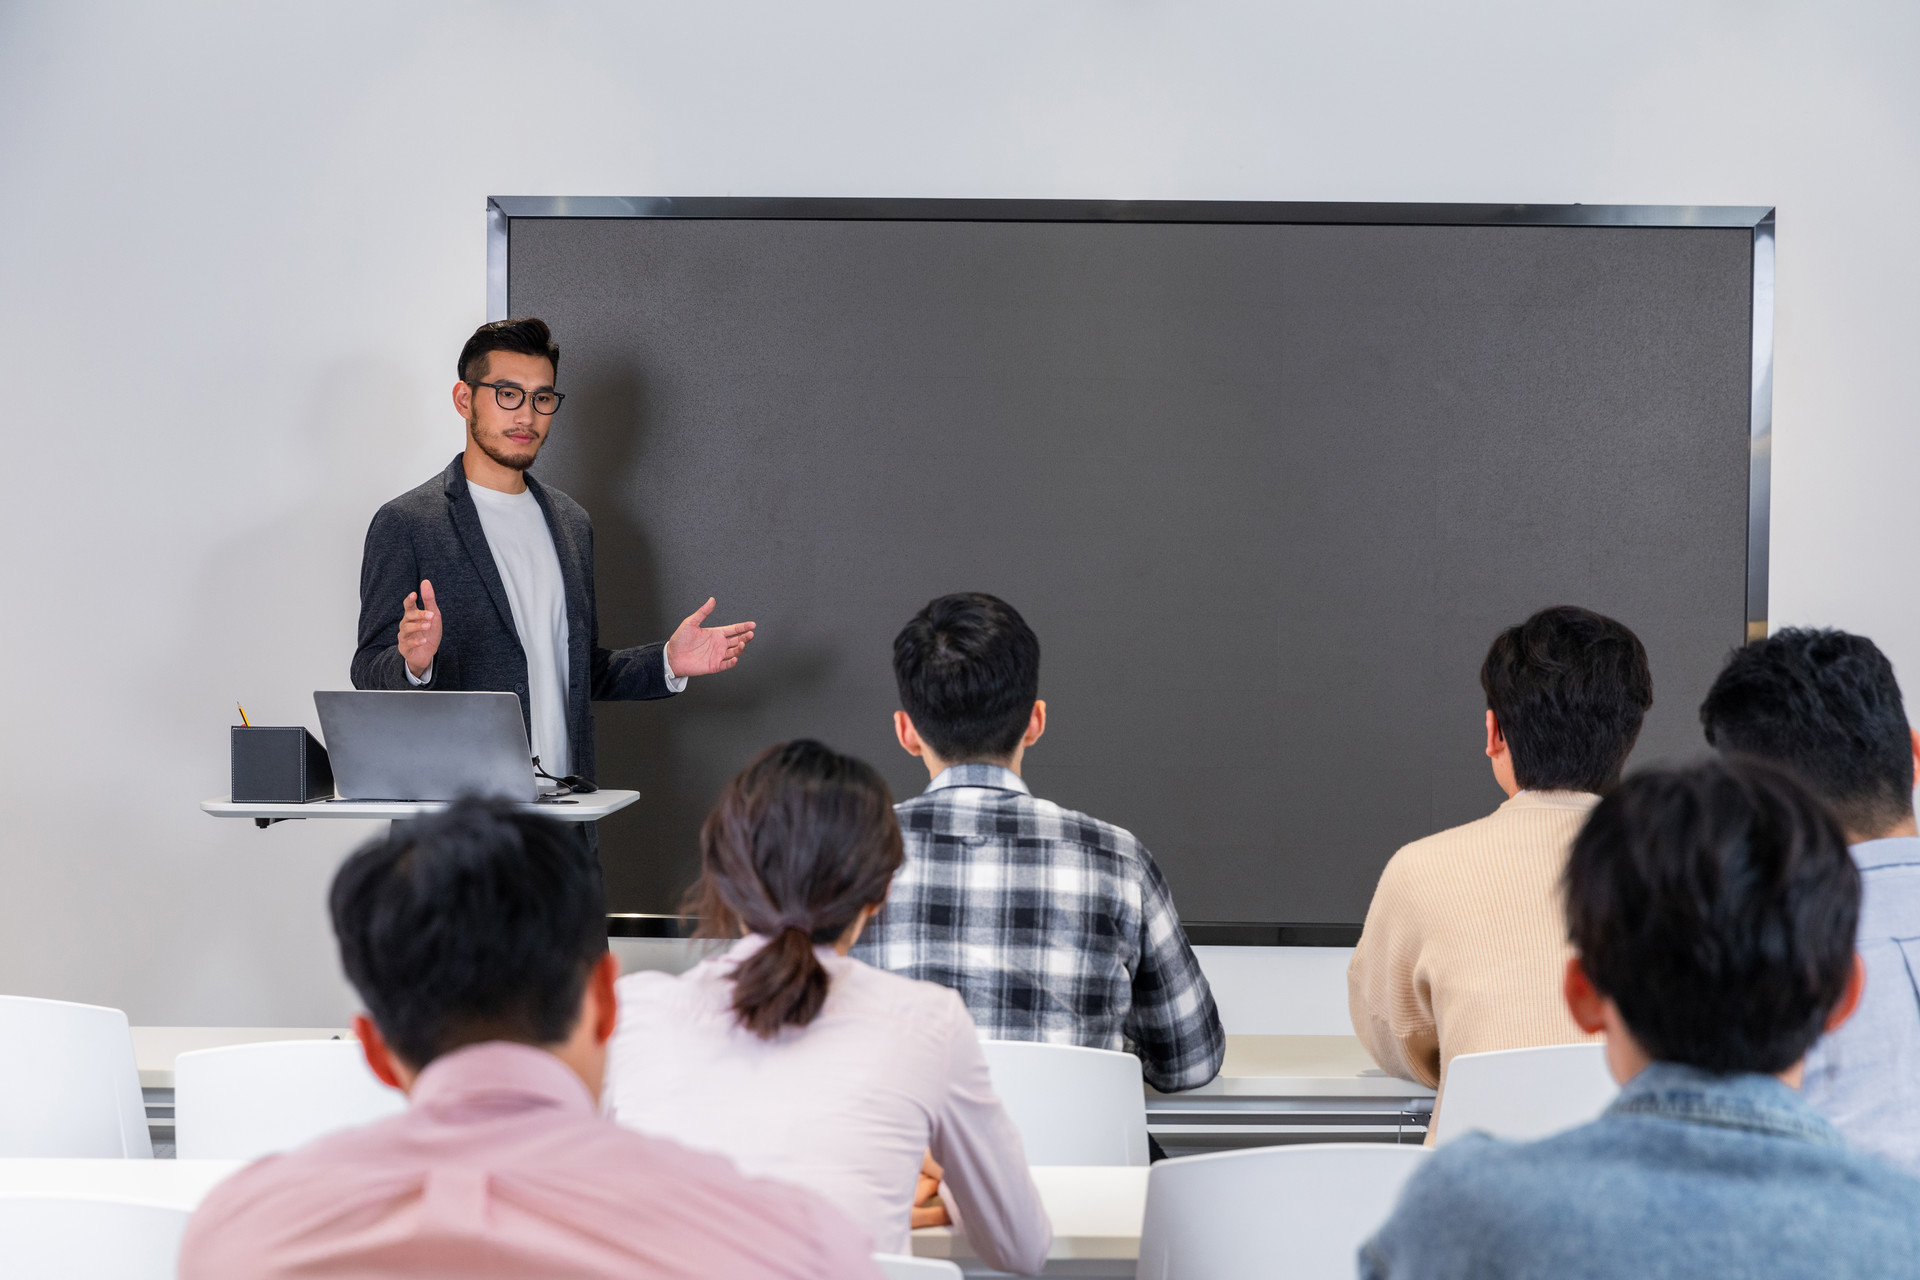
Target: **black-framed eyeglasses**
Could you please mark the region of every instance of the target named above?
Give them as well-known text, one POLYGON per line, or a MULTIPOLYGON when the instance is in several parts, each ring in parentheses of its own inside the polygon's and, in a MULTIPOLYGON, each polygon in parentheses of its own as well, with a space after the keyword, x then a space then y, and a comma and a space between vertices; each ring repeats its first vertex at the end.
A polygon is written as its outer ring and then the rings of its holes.
MULTIPOLYGON (((504 410, 517 410, 526 401, 528 394, 524 389, 509 383, 479 382, 470 385, 474 387, 491 387, 494 391, 497 404, 504 410)), ((550 416, 556 413, 565 397, 563 393, 550 390, 540 390, 532 393, 532 400, 534 411, 544 416, 550 416)))

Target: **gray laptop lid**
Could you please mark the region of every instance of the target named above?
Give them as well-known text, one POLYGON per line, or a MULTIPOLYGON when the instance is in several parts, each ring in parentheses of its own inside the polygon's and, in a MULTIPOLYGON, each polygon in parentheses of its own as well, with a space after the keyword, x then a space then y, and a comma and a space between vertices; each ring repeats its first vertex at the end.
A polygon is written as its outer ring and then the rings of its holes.
POLYGON ((450 800, 467 793, 531 802, 537 798, 537 785, 518 697, 508 692, 369 691, 316 691, 314 696, 339 798, 359 800, 450 800))

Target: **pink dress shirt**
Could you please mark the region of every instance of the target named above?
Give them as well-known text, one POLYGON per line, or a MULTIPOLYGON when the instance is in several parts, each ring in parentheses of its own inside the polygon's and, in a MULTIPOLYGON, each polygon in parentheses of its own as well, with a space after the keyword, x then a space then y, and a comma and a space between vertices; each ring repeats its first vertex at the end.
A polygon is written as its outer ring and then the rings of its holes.
POLYGON ((946 1171, 943 1194, 979 1256, 998 1269, 1031 1274, 1040 1271, 1051 1243, 1051 1226, 1027 1168, 1020 1136, 994 1092, 974 1025, 958 995, 945 987, 888 973, 820 947, 817 951, 831 978, 825 1006, 813 1023, 766 1042, 739 1026, 731 1007, 733 968, 765 942, 752 935, 678 977, 653 971, 631 974, 619 981, 620 1018, 609 1057, 605 1102, 621 1124, 732 1158, 748 1174, 782 1179, 816 1191, 869 1232, 880 1252, 909 1253, 910 1210, 916 1178, 927 1148, 946 1171))
POLYGON ((263 1280, 294 1276, 392 1280, 417 1277, 832 1278, 880 1278, 865 1235, 820 1200, 780 1184, 750 1180, 722 1159, 622 1129, 600 1116, 580 1077, 553 1055, 532 1047, 495 1041, 465 1048, 435 1060, 417 1079, 408 1112, 252 1164, 213 1190, 189 1224, 178 1265, 181 1280, 263 1280))

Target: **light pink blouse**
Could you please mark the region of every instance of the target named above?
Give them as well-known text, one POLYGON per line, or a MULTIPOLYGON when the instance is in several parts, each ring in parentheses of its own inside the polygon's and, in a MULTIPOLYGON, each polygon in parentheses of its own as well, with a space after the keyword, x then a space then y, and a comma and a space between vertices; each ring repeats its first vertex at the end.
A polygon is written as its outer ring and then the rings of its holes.
POLYGON ((945 1171, 944 1194, 980 1257, 999 1269, 1032 1274, 1042 1269, 1052 1229, 1028 1170, 1019 1134, 993 1091, 976 1031, 958 995, 944 987, 891 974, 820 947, 831 980, 825 1007, 812 1023, 766 1042, 739 1026, 731 1008, 733 967, 765 943, 754 935, 678 977, 656 972, 633 973, 619 981, 620 1017, 609 1060, 604 1102, 621 1124, 731 1158, 746 1174, 779 1179, 813 1190, 869 1231, 881 1252, 907 1252, 912 1194, 925 1150, 929 1149, 945 1171))

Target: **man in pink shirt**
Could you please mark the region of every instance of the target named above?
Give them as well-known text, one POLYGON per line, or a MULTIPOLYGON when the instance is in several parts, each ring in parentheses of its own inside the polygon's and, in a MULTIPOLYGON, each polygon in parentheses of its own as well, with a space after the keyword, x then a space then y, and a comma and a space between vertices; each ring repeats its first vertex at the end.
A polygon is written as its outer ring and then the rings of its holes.
POLYGON ((746 1178, 728 1160, 619 1128, 597 1112, 608 1042, 616 1022, 616 964, 606 948, 604 895, 590 855, 551 823, 492 802, 467 801, 436 817, 404 825, 350 857, 334 880, 329 903, 346 973, 370 1010, 354 1023, 373 1072, 411 1097, 407 1113, 256 1162, 214 1190, 189 1225, 179 1263, 182 1280, 290 1277, 538 1277, 879 1279, 867 1238, 835 1210, 798 1187, 746 1178))

